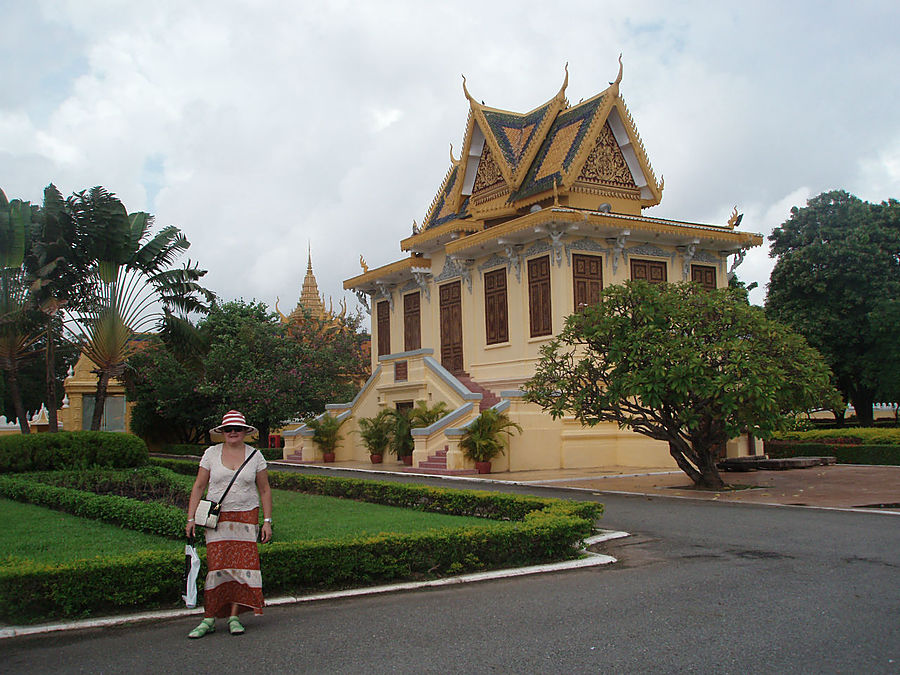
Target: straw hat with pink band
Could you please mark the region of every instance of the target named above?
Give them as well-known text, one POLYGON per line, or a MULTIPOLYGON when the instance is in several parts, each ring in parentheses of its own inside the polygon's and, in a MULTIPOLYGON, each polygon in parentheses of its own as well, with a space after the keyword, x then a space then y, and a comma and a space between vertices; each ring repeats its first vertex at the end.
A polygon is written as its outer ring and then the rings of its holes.
POLYGON ((239 428, 248 433, 257 433, 258 431, 254 426, 247 424, 243 414, 236 410, 230 410, 222 417, 222 423, 218 426, 210 429, 210 433, 220 434, 224 434, 226 428, 239 428))

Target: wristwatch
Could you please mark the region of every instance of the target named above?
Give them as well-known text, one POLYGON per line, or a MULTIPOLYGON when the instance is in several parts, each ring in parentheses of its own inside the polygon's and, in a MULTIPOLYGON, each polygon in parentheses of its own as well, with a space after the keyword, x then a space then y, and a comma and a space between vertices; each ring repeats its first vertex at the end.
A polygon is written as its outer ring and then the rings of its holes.
POLYGON ((264 522, 270 523, 274 522, 272 520, 272 518, 264 518, 264 522))

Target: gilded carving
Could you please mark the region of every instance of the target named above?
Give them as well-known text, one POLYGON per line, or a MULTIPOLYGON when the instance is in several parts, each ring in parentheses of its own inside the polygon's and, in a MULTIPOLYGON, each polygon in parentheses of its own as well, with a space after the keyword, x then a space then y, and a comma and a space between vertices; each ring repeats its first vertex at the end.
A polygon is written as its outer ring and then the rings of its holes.
POLYGON ((500 170, 487 145, 486 144, 480 158, 473 188, 473 194, 496 185, 503 182, 503 177, 500 170))
POLYGON ((594 147, 588 157, 579 176, 579 180, 587 182, 610 184, 621 187, 635 188, 636 185, 619 146, 608 123, 605 123, 594 147))

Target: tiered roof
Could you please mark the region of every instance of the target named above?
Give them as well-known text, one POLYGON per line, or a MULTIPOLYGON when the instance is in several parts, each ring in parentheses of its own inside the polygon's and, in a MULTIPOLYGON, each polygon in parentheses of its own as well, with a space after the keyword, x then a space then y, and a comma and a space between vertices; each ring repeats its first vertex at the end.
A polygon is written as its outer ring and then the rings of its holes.
POLYGON ((553 98, 525 114, 488 107, 471 96, 463 77, 463 90, 470 107, 460 158, 454 158, 451 148, 450 165, 420 228, 414 224, 413 234, 400 242, 402 250, 411 252, 414 258, 371 270, 344 282, 344 288, 371 293, 410 275, 410 270, 428 268, 430 252, 443 248, 463 254, 471 242, 501 238, 514 231, 524 232, 524 224, 539 221, 554 230, 554 223, 567 227, 582 219, 599 236, 618 236, 617 230, 626 227, 632 235, 644 230, 659 233, 682 225, 688 241, 672 241, 677 245, 698 243, 723 253, 761 244, 761 236, 738 232, 730 225, 700 225, 642 217, 642 209, 659 204, 665 183, 655 175, 631 115, 619 91, 623 71, 620 56, 618 76, 603 92, 571 106, 564 95, 568 84, 568 68, 562 86, 553 98))

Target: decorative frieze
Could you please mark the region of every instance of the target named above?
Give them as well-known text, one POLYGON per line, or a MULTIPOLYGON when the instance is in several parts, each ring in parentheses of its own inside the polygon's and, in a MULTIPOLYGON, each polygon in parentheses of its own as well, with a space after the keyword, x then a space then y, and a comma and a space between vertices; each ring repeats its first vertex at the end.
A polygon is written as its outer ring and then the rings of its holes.
POLYGON ((571 266, 571 256, 573 251, 579 252, 600 253, 609 256, 610 249, 601 245, 597 241, 585 238, 583 238, 565 245, 565 251, 568 265, 571 266))

